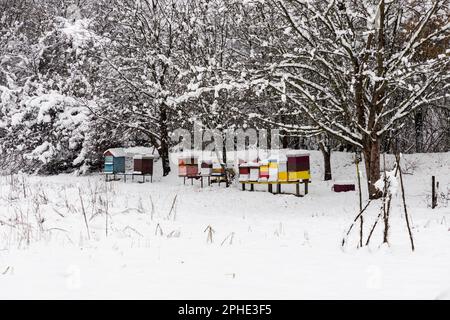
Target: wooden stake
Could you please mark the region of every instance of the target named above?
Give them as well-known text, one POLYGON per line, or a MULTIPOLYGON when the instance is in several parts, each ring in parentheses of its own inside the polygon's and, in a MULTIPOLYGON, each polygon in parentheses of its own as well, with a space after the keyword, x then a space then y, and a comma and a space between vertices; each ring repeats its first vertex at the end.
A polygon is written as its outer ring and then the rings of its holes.
POLYGON ((215 232, 211 226, 209 224, 204 231, 205 232, 207 232, 207 244, 208 242, 212 243, 213 241, 213 233, 215 233, 215 232))
POLYGON ((83 214, 86 227, 89 241, 90 239, 90 235, 88 223, 85 210, 82 196, 80 187, 79 189, 78 187, 79 193, 79 194, 82 210, 82 214, 83 214))
POLYGON ((436 190, 436 185, 435 176, 432 176, 432 209, 433 209, 437 206, 437 202, 436 199, 437 201, 436 190))
MULTIPOLYGON (((355 159, 355 160, 357 172, 358 191, 359 193, 359 211, 360 213, 363 211, 362 204, 362 198, 361 183, 359 167, 359 158, 357 153, 355 159)), ((361 213, 360 216, 360 239, 359 246, 362 247, 363 245, 363 217, 361 213)))
POLYGON ((409 220, 406 203, 405 198, 404 184, 403 182, 402 173, 400 165, 400 155, 398 154, 397 153, 396 158, 397 166, 399 170, 400 180, 402 194, 402 198, 405 215, 405 218, 408 230, 410 240, 411 244, 412 251, 416 250, 415 249, 413 237, 409 222, 409 220))

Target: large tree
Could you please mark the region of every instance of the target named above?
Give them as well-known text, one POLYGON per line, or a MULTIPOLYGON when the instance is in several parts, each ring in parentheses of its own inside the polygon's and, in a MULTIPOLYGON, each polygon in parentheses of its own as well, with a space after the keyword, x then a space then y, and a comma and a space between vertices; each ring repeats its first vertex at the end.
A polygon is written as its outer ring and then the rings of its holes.
MULTIPOLYGON (((260 59, 251 66, 245 65, 249 73, 244 80, 256 86, 274 89, 284 101, 289 103, 291 114, 302 113, 308 116, 314 125, 284 125, 290 129, 323 131, 362 150, 364 155, 370 198, 376 198, 381 194, 374 185, 380 176, 380 143, 383 136, 395 127, 411 113, 421 107, 443 99, 449 75, 449 59, 448 50, 438 55, 417 57, 423 49, 449 39, 449 0, 438 0, 422 2, 403 0, 386 1, 382 0, 344 1, 328 0, 306 1, 286 0, 250 1, 249 6, 256 8, 270 4, 284 20, 280 26, 283 39, 283 50, 272 57, 269 64, 265 58, 263 45, 267 48, 266 33, 255 32, 251 35, 252 45, 261 48, 251 59, 260 59), (424 13, 415 20, 417 10, 424 13), (432 32, 427 32, 432 25, 432 32)), ((243 83, 241 72, 236 82, 243 83)))
POLYGON ((163 174, 168 175, 170 171, 169 154, 170 141, 168 136, 176 124, 173 109, 169 106, 171 97, 182 88, 182 77, 185 70, 182 41, 187 32, 182 17, 186 9, 186 2, 173 0, 114 0, 112 1, 102 1, 97 4, 97 16, 93 29, 100 40, 98 57, 100 61, 99 75, 92 83, 96 104, 89 107, 96 116, 121 128, 127 128, 131 131, 139 131, 147 137, 149 144, 157 149, 162 160, 163 174))

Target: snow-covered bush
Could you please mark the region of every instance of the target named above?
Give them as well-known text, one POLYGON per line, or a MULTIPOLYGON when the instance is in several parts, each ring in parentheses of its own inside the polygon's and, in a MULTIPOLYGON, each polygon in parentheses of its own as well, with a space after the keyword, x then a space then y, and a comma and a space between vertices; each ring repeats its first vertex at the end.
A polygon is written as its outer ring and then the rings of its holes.
POLYGON ((3 153, 8 160, 7 167, 14 171, 20 170, 28 172, 49 173, 54 173, 70 169, 83 163, 79 153, 82 148, 86 133, 89 127, 89 112, 74 99, 56 92, 50 92, 40 95, 29 97, 20 103, 17 109, 12 109, 2 126, 5 132, 1 144, 3 153))

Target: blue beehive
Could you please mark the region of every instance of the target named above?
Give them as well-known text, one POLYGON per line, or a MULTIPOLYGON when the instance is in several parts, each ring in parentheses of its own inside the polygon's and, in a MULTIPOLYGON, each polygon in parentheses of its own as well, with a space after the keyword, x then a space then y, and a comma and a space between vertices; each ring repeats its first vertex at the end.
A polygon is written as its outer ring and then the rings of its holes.
POLYGON ((104 173, 109 174, 124 173, 125 171, 125 163, 127 154, 126 153, 123 148, 112 148, 104 152, 104 173))

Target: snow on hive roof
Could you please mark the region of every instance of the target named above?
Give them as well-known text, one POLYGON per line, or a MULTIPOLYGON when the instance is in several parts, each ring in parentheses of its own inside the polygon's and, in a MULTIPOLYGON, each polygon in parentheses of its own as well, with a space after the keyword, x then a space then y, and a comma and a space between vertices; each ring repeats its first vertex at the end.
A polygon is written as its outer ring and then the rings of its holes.
POLYGON ((355 181, 349 180, 334 180, 333 183, 337 185, 350 185, 355 184, 355 181))
POLYGON ((260 164, 255 162, 249 162, 245 164, 247 165, 245 166, 250 167, 260 167, 260 164))
POLYGON ((153 153, 153 148, 138 146, 135 147, 123 148, 126 153, 129 154, 133 154, 152 155, 153 153))
POLYGON ((277 154, 272 154, 268 157, 268 161, 271 162, 286 162, 287 160, 286 155, 279 153, 277 154))
POLYGON ((134 155, 134 158, 137 159, 154 159, 155 157, 153 155, 149 154, 137 154, 139 155, 134 155))
POLYGON ((104 153, 109 152, 115 157, 135 156, 136 155, 152 156, 152 148, 144 147, 131 147, 129 148, 112 148, 105 151, 104 153))
POLYGON ((291 150, 286 153, 287 156, 304 156, 309 155, 309 152, 302 150, 291 150))
POLYGON ((196 155, 182 155, 177 158, 181 160, 192 159, 196 159, 200 158, 196 155))
POLYGON ((123 148, 112 148, 107 150, 103 153, 106 154, 108 152, 112 154, 115 157, 124 157, 126 154, 123 148))

